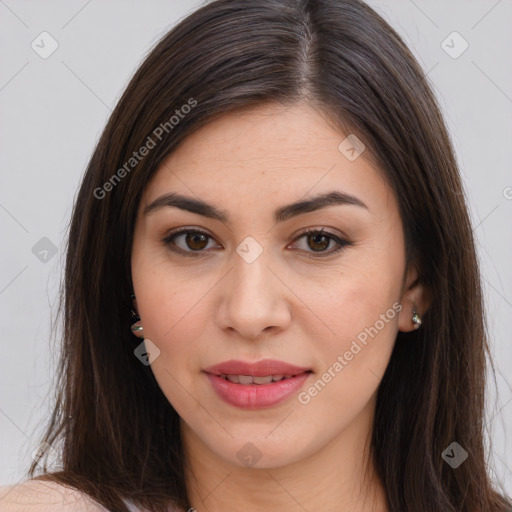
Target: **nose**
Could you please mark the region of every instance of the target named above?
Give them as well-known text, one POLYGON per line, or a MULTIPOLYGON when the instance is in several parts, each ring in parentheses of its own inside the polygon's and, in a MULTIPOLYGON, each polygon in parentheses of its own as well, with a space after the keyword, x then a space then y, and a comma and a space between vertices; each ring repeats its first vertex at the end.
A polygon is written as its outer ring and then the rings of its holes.
POLYGON ((265 251, 254 261, 249 264, 237 254, 233 254, 234 266, 223 281, 221 292, 221 305, 219 309, 218 323, 222 329, 236 331, 242 338, 253 340, 272 332, 280 332, 288 327, 291 321, 290 300, 292 294, 279 276, 279 272, 275 270, 265 251))

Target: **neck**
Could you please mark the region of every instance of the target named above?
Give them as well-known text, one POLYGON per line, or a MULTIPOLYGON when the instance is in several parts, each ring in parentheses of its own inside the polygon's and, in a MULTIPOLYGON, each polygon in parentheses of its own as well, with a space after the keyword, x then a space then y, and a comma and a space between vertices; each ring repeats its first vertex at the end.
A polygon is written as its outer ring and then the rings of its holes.
POLYGON ((207 447, 188 425, 181 421, 182 434, 187 462, 185 472, 190 506, 200 512, 224 512, 228 510, 243 510, 247 512, 254 512, 266 509, 284 512, 303 512, 307 510, 366 512, 387 512, 385 492, 381 483, 375 473, 369 446, 374 407, 369 403, 367 408, 341 433, 303 459, 276 467, 268 467, 258 464, 254 467, 244 467, 221 457, 207 447))

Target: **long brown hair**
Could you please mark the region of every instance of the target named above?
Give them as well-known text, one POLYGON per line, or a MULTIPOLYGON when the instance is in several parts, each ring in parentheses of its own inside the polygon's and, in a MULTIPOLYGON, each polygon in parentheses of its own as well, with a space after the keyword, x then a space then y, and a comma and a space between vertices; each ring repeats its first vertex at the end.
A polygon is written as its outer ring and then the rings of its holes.
MULTIPOLYGON (((126 511, 122 497, 159 512, 172 502, 186 508, 187 499, 178 415, 161 391, 149 367, 142 364, 132 353, 138 342, 131 332, 131 251, 136 212, 144 188, 159 165, 190 133, 227 112, 272 101, 285 105, 308 100, 345 134, 354 133, 367 145, 365 155, 377 163, 395 193, 403 222, 408 262, 414 262, 421 280, 431 292, 432 302, 419 331, 398 334, 391 359, 379 388, 372 438, 372 454, 392 512, 421 511, 509 512, 512 504, 493 488, 487 470, 483 439, 485 373, 488 350, 481 286, 472 230, 453 148, 437 103, 423 71, 397 33, 367 5, 358 0, 217 0, 205 5, 176 25, 151 51, 134 76, 115 109, 95 149, 76 198, 70 226, 64 284, 61 294, 64 327, 56 404, 44 440, 51 445, 62 443, 62 472, 45 472, 44 477, 74 486, 114 511, 126 511), (468 459, 455 470, 440 455, 454 441, 468 453, 468 459)), ((36 460, 28 475, 36 475, 36 460)))

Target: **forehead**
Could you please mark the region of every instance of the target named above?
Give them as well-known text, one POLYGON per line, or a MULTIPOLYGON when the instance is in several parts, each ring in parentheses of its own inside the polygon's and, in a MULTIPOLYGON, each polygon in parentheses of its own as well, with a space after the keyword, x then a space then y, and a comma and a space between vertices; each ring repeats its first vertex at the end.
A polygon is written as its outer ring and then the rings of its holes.
POLYGON ((352 139, 330 124, 322 114, 306 103, 285 106, 274 103, 269 103, 250 108, 230 112, 207 124, 188 136, 164 161, 155 173, 146 190, 143 203, 147 204, 166 191, 173 190, 211 199, 211 202, 233 203, 238 198, 242 205, 248 198, 269 199, 278 196, 280 201, 336 189, 361 197, 366 204, 389 203, 391 190, 382 176, 382 172, 365 158, 364 151, 355 159, 348 159, 343 150, 352 139))

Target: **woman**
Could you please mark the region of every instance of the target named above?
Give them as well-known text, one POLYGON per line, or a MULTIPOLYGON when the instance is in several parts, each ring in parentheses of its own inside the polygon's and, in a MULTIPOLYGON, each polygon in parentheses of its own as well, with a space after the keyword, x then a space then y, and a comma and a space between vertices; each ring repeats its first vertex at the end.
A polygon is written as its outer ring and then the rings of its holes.
POLYGON ((482 426, 487 345, 478 268, 472 231, 451 143, 438 107, 423 72, 394 29, 360 0, 217 0, 188 16, 161 40, 136 73, 112 115, 88 166, 73 212, 66 263, 61 391, 44 441, 47 452, 62 442, 62 468, 36 477, 36 460, 31 469, 32 480, 4 492, 4 510, 24 510, 31 500, 50 510, 227 510, 467 511, 509 511, 512 503, 494 489, 486 470, 482 426))

